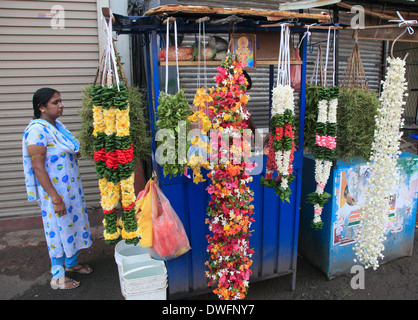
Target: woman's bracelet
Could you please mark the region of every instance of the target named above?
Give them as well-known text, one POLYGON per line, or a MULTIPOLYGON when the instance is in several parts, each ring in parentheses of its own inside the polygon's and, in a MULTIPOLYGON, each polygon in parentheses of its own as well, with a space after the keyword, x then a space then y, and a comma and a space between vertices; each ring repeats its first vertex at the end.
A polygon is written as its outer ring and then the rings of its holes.
POLYGON ((52 201, 53 205, 58 205, 62 203, 64 201, 61 199, 57 202, 52 201))

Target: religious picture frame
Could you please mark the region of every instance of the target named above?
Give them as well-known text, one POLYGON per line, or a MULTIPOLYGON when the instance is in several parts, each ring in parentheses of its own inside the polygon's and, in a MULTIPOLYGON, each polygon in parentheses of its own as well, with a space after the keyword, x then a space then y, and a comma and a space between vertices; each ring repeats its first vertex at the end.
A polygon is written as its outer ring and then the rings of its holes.
POLYGON ((256 69, 256 34, 232 34, 232 52, 235 57, 243 64, 244 69, 251 70, 256 69))

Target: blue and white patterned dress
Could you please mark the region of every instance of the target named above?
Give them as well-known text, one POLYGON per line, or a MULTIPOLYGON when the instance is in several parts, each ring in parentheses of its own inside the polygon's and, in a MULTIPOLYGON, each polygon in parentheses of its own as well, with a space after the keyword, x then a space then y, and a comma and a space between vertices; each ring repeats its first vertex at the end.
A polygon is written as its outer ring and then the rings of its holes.
POLYGON ((22 142, 23 162, 28 201, 37 201, 41 209, 44 228, 50 258, 59 258, 64 256, 71 257, 81 249, 91 247, 92 239, 85 200, 76 155, 79 148, 79 142, 60 121, 56 120, 56 128, 43 119, 36 119, 31 121, 24 132, 22 142), (45 163, 45 167, 54 187, 65 203, 67 214, 62 217, 55 213, 51 199, 36 179, 32 167, 32 162, 27 150, 27 145, 41 145, 47 148, 45 163))

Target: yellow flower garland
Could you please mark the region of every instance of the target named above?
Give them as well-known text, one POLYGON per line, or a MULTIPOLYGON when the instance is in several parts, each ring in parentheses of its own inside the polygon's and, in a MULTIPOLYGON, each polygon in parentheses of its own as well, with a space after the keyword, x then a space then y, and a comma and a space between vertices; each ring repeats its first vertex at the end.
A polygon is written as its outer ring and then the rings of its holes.
POLYGON ((93 105, 93 125, 94 129, 93 134, 95 136, 97 136, 98 133, 102 133, 104 132, 106 127, 105 126, 103 115, 103 110, 101 106, 99 106, 93 105))
POLYGON ((130 121, 129 120, 129 105, 127 108, 123 110, 117 109, 116 112, 116 126, 115 130, 117 136, 129 136, 130 121))
MULTIPOLYGON (((111 212, 115 210, 120 201, 125 212, 130 215, 127 217, 132 223, 131 208, 136 199, 134 187, 134 171, 128 178, 122 179, 116 183, 110 181, 105 177, 99 178, 99 187, 101 195, 101 205, 104 211, 111 212)), ((118 137, 129 137, 130 133, 129 103, 125 108, 119 108, 112 106, 105 108, 93 104, 93 126, 94 124, 93 134, 96 138, 101 132, 108 136, 115 135, 118 137)), ((139 238, 139 229, 132 232, 125 231, 125 225, 120 218, 116 221, 112 218, 112 224, 115 222, 116 232, 109 234, 104 231, 105 240, 117 240, 121 235, 123 239, 132 239, 139 238)), ((105 219, 102 224, 106 227, 105 219)), ((98 158, 100 160, 100 152, 98 158)), ((136 219, 134 215, 133 219, 136 219)))
MULTIPOLYGON (((201 135, 206 135, 212 127, 212 124, 209 118, 206 114, 205 110, 206 104, 213 101, 212 97, 208 94, 204 88, 199 88, 196 92, 193 103, 198 109, 192 115, 188 117, 189 121, 197 124, 202 126, 201 131, 201 135)), ((187 164, 193 171, 193 182, 197 184, 200 182, 207 181, 203 177, 201 173, 201 168, 209 169, 209 164, 206 158, 200 155, 191 155, 187 164)), ((200 137, 202 136, 197 136, 192 139, 191 144, 193 146, 202 149, 205 153, 210 154, 211 152, 211 146, 200 137)), ((212 87, 209 92, 212 93, 213 89, 212 87)))

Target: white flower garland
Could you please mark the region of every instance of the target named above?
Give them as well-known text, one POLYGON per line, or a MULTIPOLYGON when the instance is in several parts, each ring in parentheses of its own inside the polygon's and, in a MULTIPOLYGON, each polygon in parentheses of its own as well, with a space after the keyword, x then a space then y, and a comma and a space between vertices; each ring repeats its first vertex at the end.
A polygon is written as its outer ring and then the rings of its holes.
POLYGON ((406 95, 407 84, 405 81, 405 61, 399 58, 388 58, 387 60, 389 65, 386 76, 386 80, 382 81, 383 85, 383 90, 380 100, 381 104, 376 117, 376 127, 370 160, 370 168, 371 174, 364 192, 365 203, 362 207, 362 215, 359 234, 354 248, 357 259, 353 260, 363 264, 366 268, 373 267, 373 269, 377 269, 379 265, 378 259, 384 257, 382 253, 384 249, 383 241, 385 241, 386 225, 388 220, 389 204, 389 199, 391 192, 397 181, 397 160, 400 153, 399 148, 399 140, 402 135, 400 129, 403 125, 402 113, 405 102, 403 99, 406 95))
POLYGON ((284 85, 278 84, 272 91, 272 106, 271 113, 272 117, 277 114, 284 114, 285 110, 288 109, 294 112, 294 94, 293 96, 294 89, 289 85, 284 85))
POLYGON ((317 184, 315 192, 308 195, 308 201, 314 205, 314 217, 312 221, 312 227, 316 229, 321 229, 323 224, 321 216, 324 203, 326 203, 331 194, 323 192, 324 191, 330 175, 334 153, 337 144, 336 140, 337 122, 337 112, 339 88, 334 86, 332 87, 321 87, 319 91, 318 112, 314 152, 315 160, 315 180, 317 184))
MULTIPOLYGON (((294 89, 289 85, 278 85, 271 91, 273 92, 272 107, 272 119, 276 114, 280 115, 284 115, 286 110, 290 110, 293 117, 294 115, 294 89)), ((276 163, 277 169, 278 174, 282 175, 281 182, 281 187, 286 190, 289 186, 288 174, 289 166, 292 165, 290 159, 292 153, 291 150, 278 150, 275 154, 276 163)))
POLYGON ((260 180, 261 185, 275 189, 276 194, 284 201, 290 202, 289 197, 291 194, 291 190, 289 186, 295 179, 293 175, 293 167, 292 163, 294 158, 295 145, 294 140, 294 91, 290 84, 291 83, 290 72, 290 30, 288 25, 281 25, 280 45, 277 75, 277 84, 272 90, 272 101, 270 125, 270 136, 268 146, 268 155, 266 169, 266 176, 260 180), (275 170, 277 174, 276 179, 272 178, 275 170))

